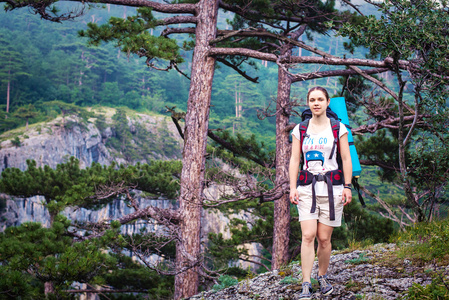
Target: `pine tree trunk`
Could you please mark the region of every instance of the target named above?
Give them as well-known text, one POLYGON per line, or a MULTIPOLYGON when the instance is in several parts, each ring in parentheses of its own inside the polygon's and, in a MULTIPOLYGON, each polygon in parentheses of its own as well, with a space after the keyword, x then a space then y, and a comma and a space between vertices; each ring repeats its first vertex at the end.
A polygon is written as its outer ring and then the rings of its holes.
MULTIPOLYGON (((277 112, 276 117, 276 186, 280 185, 284 181, 288 179, 288 166, 291 148, 288 139, 289 133, 285 131, 289 121, 289 112, 290 108, 289 103, 290 99, 291 81, 287 74, 283 69, 279 68, 278 75, 278 91, 276 109, 277 112)), ((274 223, 272 261, 272 270, 278 269, 283 265, 287 264, 288 260, 288 249, 290 229, 290 205, 287 194, 274 202, 274 223)))
POLYGON ((7 98, 6 113, 9 113, 10 99, 10 80, 8 80, 7 85, 7 98))
MULTIPOLYGON (((196 29, 196 42, 192 61, 191 82, 185 124, 185 134, 183 154, 183 166, 181 175, 180 202, 181 221, 180 226, 180 240, 177 244, 176 255, 176 267, 178 271, 200 257, 200 237, 201 227, 202 193, 204 186, 205 156, 206 152, 208 124, 212 83, 214 72, 215 58, 208 56, 209 41, 216 37, 216 31, 218 4, 218 0, 201 0, 197 6, 198 23, 196 29)), ((197 266, 175 276, 175 300, 192 296, 198 292, 199 278, 197 266)))

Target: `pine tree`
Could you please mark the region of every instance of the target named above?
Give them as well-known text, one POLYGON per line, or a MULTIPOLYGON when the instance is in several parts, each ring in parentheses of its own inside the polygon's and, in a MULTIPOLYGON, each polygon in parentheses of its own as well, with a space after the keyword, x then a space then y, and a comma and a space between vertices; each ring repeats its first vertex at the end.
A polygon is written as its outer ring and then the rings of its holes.
MULTIPOLYGON (((152 218, 164 226, 179 226, 176 213, 149 206, 140 208, 133 194, 133 189, 138 189, 155 198, 163 196, 169 199, 176 197, 179 191, 180 162, 163 162, 155 161, 149 164, 124 167, 115 165, 105 166, 95 164, 85 169, 80 169, 78 160, 72 157, 67 163, 57 165, 54 170, 46 166, 37 168, 35 161, 27 161, 28 167, 24 172, 14 168, 7 168, 2 172, 0 180, 0 192, 21 197, 44 196, 46 205, 51 217, 50 228, 43 228, 40 224, 26 223, 16 227, 10 227, 0 237, 1 264, 0 272, 5 275, 0 282, 13 296, 28 295, 39 292, 45 284, 45 295, 59 294, 70 289, 72 282, 100 283, 107 281, 123 292, 147 292, 157 284, 162 287, 172 280, 171 276, 160 278, 151 270, 143 270, 141 266, 126 260, 121 253, 124 248, 143 256, 160 253, 165 256, 167 263, 173 260, 174 255, 173 244, 169 240, 179 237, 150 234, 136 235, 132 237, 122 236, 119 230, 121 225, 152 218), (107 222, 101 221, 97 224, 83 223, 70 220, 60 214, 65 208, 82 208, 96 210, 118 199, 124 199, 135 211, 118 219, 107 222), (121 275, 136 273, 149 275, 149 279, 142 283, 123 282, 114 275, 105 276, 111 271, 119 270, 121 275), (9 285, 18 278, 22 278, 20 285, 9 285), (116 259, 123 261, 123 265, 117 266, 116 259), (126 271, 126 267, 134 269, 126 271), (30 268, 34 271, 29 273, 30 268)), ((105 292, 115 293, 113 289, 105 292)))
POLYGON ((421 182, 420 171, 430 175, 427 157, 435 155, 434 149, 443 149, 442 145, 447 144, 448 114, 446 100, 448 96, 449 73, 447 35, 443 24, 447 24, 448 16, 441 7, 446 7, 448 3, 420 2, 400 1, 395 2, 372 3, 382 14, 379 19, 371 15, 364 17, 359 24, 344 24, 340 31, 342 35, 351 38, 351 44, 347 45, 353 52, 357 46, 369 48, 371 58, 376 56, 391 60, 395 86, 391 89, 381 82, 375 83, 389 94, 385 97, 376 97, 365 95, 363 103, 368 114, 376 123, 364 126, 374 128, 375 135, 363 141, 367 143, 363 150, 369 164, 378 165, 384 170, 383 174, 403 188, 405 197, 404 205, 394 203, 390 205, 372 192, 368 192, 383 208, 391 219, 398 223, 403 228, 407 223, 402 220, 402 214, 406 215, 409 222, 413 223, 431 220, 434 212, 435 205, 439 202, 438 198, 444 198, 444 188, 447 178, 441 170, 448 167, 446 159, 441 159, 442 168, 430 164, 441 180, 432 181, 432 187, 421 182), (395 148, 393 153, 389 151, 380 152, 373 147, 386 144, 388 149, 395 148), (405 74, 402 65, 405 61, 412 66, 405 74), (414 212, 406 211, 411 208, 414 212), (433 195, 428 197, 428 192, 433 195))
MULTIPOLYGON (((10 227, 4 232, 0 234, 0 250, 2 254, 0 271, 2 275, 0 282, 1 289, 10 297, 37 298, 46 297, 42 294, 44 283, 52 283, 52 294, 57 297, 74 282, 86 282, 95 283, 101 275, 114 268, 115 262, 113 258, 104 252, 106 248, 106 238, 74 243, 68 235, 71 222, 60 215, 54 218, 51 228, 43 228, 37 223, 24 223, 17 227, 10 227)), ((110 232, 113 236, 117 237, 117 233, 110 232)))
POLYGON ((6 113, 9 113, 10 109, 11 84, 15 81, 24 76, 30 76, 30 74, 25 71, 26 67, 20 53, 13 46, 7 36, 1 35, 0 38, 0 46, 2 50, 0 54, 0 59, 2 63, 0 66, 0 82, 7 84, 6 105, 6 113))
POLYGON ((39 114, 38 113, 35 108, 34 105, 30 104, 29 105, 20 107, 14 112, 14 116, 20 119, 24 119, 26 122, 26 130, 28 130, 28 122, 30 118, 33 118, 37 116, 39 114))

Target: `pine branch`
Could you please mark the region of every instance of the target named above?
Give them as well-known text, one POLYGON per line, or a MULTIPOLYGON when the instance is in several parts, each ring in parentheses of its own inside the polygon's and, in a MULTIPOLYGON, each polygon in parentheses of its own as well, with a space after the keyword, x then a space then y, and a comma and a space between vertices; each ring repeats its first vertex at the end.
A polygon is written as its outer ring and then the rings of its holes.
MULTIPOLYGON (((132 222, 136 220, 145 218, 149 217, 156 221, 158 224, 166 226, 169 230, 175 231, 181 220, 181 214, 177 211, 169 209, 161 209, 154 206, 149 206, 140 210, 136 205, 132 205, 136 210, 135 212, 125 215, 115 220, 119 222, 122 225, 132 222)), ((90 229, 98 228, 98 231, 87 236, 82 236, 74 232, 69 232, 68 235, 75 237, 78 241, 82 241, 102 237, 110 227, 107 220, 98 223, 92 224, 90 229)))
MULTIPOLYGON (((241 16, 246 19, 261 23, 264 23, 275 28, 283 29, 283 28, 274 24, 270 23, 264 22, 263 19, 267 19, 283 21, 288 21, 302 24, 307 23, 314 21, 314 17, 296 16, 290 15, 286 15, 285 13, 277 11, 275 15, 270 14, 270 15, 260 12, 262 11, 249 9, 248 7, 242 7, 238 5, 233 5, 226 3, 222 0, 219 0, 219 7, 232 12, 241 16), (257 16, 257 20, 256 18, 250 16, 257 16)), ((329 13, 320 15, 320 17, 328 16, 333 15, 329 13)), ((289 12, 292 13, 292 11, 289 12)))
POLYGON ((168 108, 170 107, 166 106, 167 110, 167 112, 171 112, 171 117, 182 139, 184 140, 184 134, 179 122, 180 119, 185 119, 186 112, 182 112, 180 113, 175 111, 175 108, 177 107, 168 108))
MULTIPOLYGON (((313 47, 309 46, 302 42, 283 36, 264 31, 259 32, 248 32, 253 36, 260 36, 271 37, 299 47, 310 52, 320 55, 321 57, 302 57, 293 56, 289 57, 284 60, 273 54, 270 59, 265 58, 261 58, 261 52, 242 48, 238 50, 243 52, 242 55, 244 55, 266 60, 274 61, 279 64, 303 63, 314 63, 330 65, 345 65, 356 72, 357 74, 374 83, 393 97, 398 102, 398 95, 379 80, 367 74, 356 66, 387 67, 393 70, 395 68, 394 63, 398 68, 410 71, 411 69, 418 70, 418 66, 409 61, 399 61, 395 62, 390 56, 383 61, 374 61, 366 59, 342 59, 332 55, 313 47)), ((226 55, 226 48, 210 49, 210 55, 226 55)), ((249 34, 247 31, 239 31, 234 34, 237 35, 249 34)), ((413 112, 413 111, 408 105, 404 104, 408 111, 413 112)), ((221 39, 215 39, 210 42, 211 45, 220 40, 221 39)), ((238 51, 233 48, 233 55, 238 55, 238 51)))
POLYGON ((216 59, 217 61, 222 63, 227 66, 228 66, 237 71, 237 73, 238 73, 246 79, 252 82, 257 83, 258 83, 259 76, 254 78, 246 74, 246 72, 240 69, 235 65, 223 58, 217 57, 216 59))
MULTIPOLYGON (((265 202, 269 202, 282 198, 289 190, 289 184, 288 180, 285 180, 270 190, 264 190, 257 186, 255 182, 241 178, 235 178, 233 182, 227 181, 225 185, 233 189, 232 193, 221 191, 221 195, 218 197, 212 197, 208 200, 206 194, 203 206, 208 207, 218 207, 226 204, 243 201, 251 199, 259 199, 259 205, 265 202)), ((230 178, 234 178, 232 174, 226 174, 224 175, 230 178)), ((268 181, 274 182, 274 178, 267 178, 268 181)), ((261 173, 257 175, 260 177, 261 173)), ((211 179, 213 182, 214 178, 211 179)))
POLYGON ((239 155, 248 159, 260 165, 261 166, 266 168, 270 168, 270 164, 266 163, 268 162, 263 161, 257 157, 253 156, 252 154, 236 148, 233 144, 227 141, 214 133, 213 130, 209 129, 208 132, 208 137, 209 137, 223 147, 228 150, 235 154, 239 155))
POLYGON ((191 79, 188 75, 183 72, 178 68, 178 64, 174 62, 173 65, 173 66, 178 73, 179 73, 185 77, 189 80, 191 79))
MULTIPOLYGON (((345 69, 343 70, 336 70, 324 71, 314 72, 299 74, 294 74, 290 72, 288 72, 289 74, 292 78, 292 83, 296 82, 322 78, 329 77, 348 76, 355 75, 359 74, 357 72, 351 69, 345 69)), ((387 72, 391 70, 387 68, 373 68, 375 69, 365 70, 363 71, 367 74, 377 74, 387 72)))
MULTIPOLYGON (((365 133, 373 133, 381 129, 385 128, 394 129, 398 129, 400 125, 397 125, 399 121, 399 117, 396 118, 390 117, 387 119, 370 124, 362 125, 356 128, 351 129, 351 133, 354 135, 362 135, 365 133)), ((424 118, 428 118, 432 116, 426 114, 422 114, 417 116, 419 117, 416 119, 415 126, 423 127, 424 128, 429 126, 424 120, 424 118)), ((411 116, 404 116, 404 121, 413 122, 415 121, 415 115, 411 116)), ((292 123, 288 125, 285 130, 286 132, 290 132, 297 124, 292 123)), ((413 126, 413 125, 409 123, 404 125, 405 129, 406 128, 413 126)))
MULTIPOLYGON (((151 8, 155 11, 163 13, 170 13, 174 14, 179 13, 192 14, 196 14, 196 4, 186 3, 174 4, 158 3, 160 2, 141 0, 99 0, 91 3, 87 3, 83 0, 68 0, 71 2, 78 2, 87 5, 101 3, 120 5, 131 7, 147 7, 151 8)), ((39 1, 28 0, 24 1, 6 0, 3 1, 9 4, 8 10, 29 6, 44 19, 56 22, 60 22, 66 20, 72 20, 84 14, 84 6, 79 13, 73 13, 71 12, 57 16, 50 15, 47 10, 51 10, 51 6, 57 2, 55 1, 47 1, 43 0, 39 1)), ((180 16, 179 21, 183 23, 196 23, 195 17, 180 16), (190 21, 186 21, 189 19, 190 17, 190 21)), ((167 18, 169 21, 171 18, 167 18)))
POLYGON ((179 16, 175 16, 162 19, 159 19, 155 21, 156 26, 167 25, 176 24, 197 23, 197 18, 193 16, 186 16, 183 15, 179 16))
MULTIPOLYGON (((98 0, 98 3, 105 3, 119 5, 139 7, 149 7, 158 12, 165 13, 173 13, 173 14, 177 13, 196 14, 196 4, 187 3, 171 4, 167 4, 163 2, 159 2, 143 0, 98 0)), ((83 0, 71 0, 77 2, 83 2, 83 0)))
MULTIPOLYGON (((279 60, 279 62, 283 64, 293 64, 297 63, 306 64, 338 65, 345 66, 362 66, 378 68, 389 68, 391 71, 391 64, 392 60, 388 58, 382 61, 377 61, 368 59, 348 58, 331 57, 321 56, 293 56, 279 60)), ((246 56, 268 61, 277 62, 279 58, 276 54, 266 53, 255 50, 244 48, 224 48, 216 47, 209 50, 209 55, 213 56, 236 55, 246 56)), ((400 67, 405 70, 410 67, 410 63, 405 61, 400 61, 400 67)), ((360 74, 359 72, 364 70, 354 70, 355 73, 360 74)))
POLYGON ((383 161, 365 160, 360 160, 360 164, 362 165, 369 166, 378 166, 384 169, 391 170, 396 172, 398 171, 398 167, 395 166, 387 163, 383 161))
POLYGON ((208 54, 211 56, 225 56, 229 55, 240 56, 246 56, 263 60, 275 62, 277 60, 277 56, 274 54, 261 52, 256 50, 253 50, 245 48, 225 48, 215 47, 210 49, 208 54))
POLYGON ((342 1, 346 4, 351 7, 355 10, 362 16, 364 16, 364 14, 358 9, 358 5, 356 5, 350 2, 352 1, 348 0, 340 0, 342 1))
MULTIPOLYGON (((373 133, 383 128, 398 129, 399 127, 398 123, 400 122, 399 117, 394 118, 390 117, 389 118, 372 124, 368 124, 360 126, 351 130, 352 133, 354 134, 373 133)), ((428 118, 431 116, 427 114, 420 114, 415 119, 415 115, 409 116, 404 116, 404 121, 415 122, 415 125, 411 124, 405 124, 404 126, 405 128, 413 126, 428 127, 428 124, 424 120, 424 118, 428 118)))
MULTIPOLYGON (((177 250, 177 255, 182 255, 185 259, 185 264, 181 268, 177 268, 174 266, 170 267, 175 271, 170 271, 165 268, 163 269, 147 261, 144 257, 147 257, 146 253, 141 254, 141 251, 139 251, 140 246, 139 246, 133 245, 134 254, 150 269, 155 271, 159 274, 167 276, 174 276, 181 273, 185 272, 190 269, 198 267, 202 268, 204 264, 202 257, 195 257, 190 254, 185 248, 184 244, 182 242, 178 242, 176 252, 177 250)), ((171 234, 172 239, 180 240, 179 232, 177 231, 171 234)))
MULTIPOLYGON (((281 35, 258 28, 254 30, 219 30, 216 35, 223 35, 210 41, 211 45, 221 42, 228 38, 237 36, 244 37, 250 37, 269 38, 273 39, 302 48, 303 49, 319 55, 319 57, 307 57, 308 62, 301 59, 304 56, 293 56, 290 58, 292 63, 318 63, 330 65, 354 65, 374 67, 383 67, 392 69, 391 65, 394 63, 393 58, 389 57, 385 58, 383 61, 379 61, 367 59, 353 59, 341 58, 331 55, 326 52, 320 50, 315 47, 309 46, 303 42, 281 35)), ((411 69, 415 69, 418 67, 412 61, 400 60, 397 63, 400 68, 404 70, 411 69)), ((225 55, 225 49, 216 47, 210 55, 225 55)), ((277 58, 272 54, 270 61, 276 62, 277 58)), ((235 48, 238 52, 246 48, 235 48)), ((284 63, 286 62, 282 61, 280 62, 284 63)))
POLYGON ((188 28, 175 28, 167 27, 169 28, 165 28, 161 33, 161 36, 167 37, 172 34, 195 34, 196 31, 195 28, 190 27, 188 28))
POLYGON ((269 271, 271 270, 264 264, 250 259, 242 258, 244 257, 239 257, 240 260, 252 263, 260 266, 265 268, 268 272, 269 271))
MULTIPOLYGON (((213 130, 208 129, 208 137, 209 137, 220 145, 224 148, 235 154, 239 155, 248 159, 256 163, 265 168, 270 168, 271 165, 255 156, 243 150, 237 148, 230 142, 220 137, 219 135, 215 134, 213 130)), ((178 121, 185 118, 185 113, 183 112, 180 113, 175 111, 175 107, 170 108, 166 106, 168 112, 172 113, 171 117, 181 137, 184 139, 183 131, 178 121)))
POLYGON ((414 224, 418 223, 417 222, 417 219, 415 215, 415 218, 413 218, 405 211, 403 207, 399 206, 398 207, 401 211, 407 218, 410 221, 414 224))
POLYGON ((154 206, 149 206, 145 208, 140 209, 133 213, 123 216, 117 220, 123 225, 138 219, 150 217, 158 222, 159 224, 168 226, 169 227, 179 224, 179 222, 181 219, 181 214, 177 211, 169 209, 161 209, 154 206))
POLYGON ((247 255, 248 257, 252 257, 259 258, 259 259, 271 262, 271 260, 266 258, 267 257, 265 257, 258 255, 247 255))
POLYGON ((249 36, 246 34, 249 34, 259 30, 264 31, 263 29, 259 28, 250 28, 252 27, 238 30, 219 30, 217 31, 217 35, 218 37, 210 41, 210 44, 216 44, 220 42, 224 41, 232 37, 238 36, 241 37, 249 36))

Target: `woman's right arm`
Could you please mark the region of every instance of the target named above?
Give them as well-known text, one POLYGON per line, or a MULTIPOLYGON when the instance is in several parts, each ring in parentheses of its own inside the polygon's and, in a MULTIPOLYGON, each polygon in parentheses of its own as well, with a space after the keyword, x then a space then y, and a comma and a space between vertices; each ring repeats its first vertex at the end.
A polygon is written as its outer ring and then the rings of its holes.
POLYGON ((297 190, 297 185, 296 187, 297 181, 300 161, 301 155, 300 142, 293 134, 292 139, 292 148, 290 161, 289 166, 290 191, 290 202, 294 204, 298 204, 299 194, 297 190))

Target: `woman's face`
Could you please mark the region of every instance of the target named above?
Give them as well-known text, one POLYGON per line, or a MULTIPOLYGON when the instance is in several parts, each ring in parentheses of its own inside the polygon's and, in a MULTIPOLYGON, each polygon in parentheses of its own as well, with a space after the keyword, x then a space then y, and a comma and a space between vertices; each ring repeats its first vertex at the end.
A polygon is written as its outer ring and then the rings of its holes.
POLYGON ((309 95, 308 101, 308 105, 313 115, 320 115, 325 114, 330 101, 328 100, 323 92, 319 90, 313 90, 309 95))

